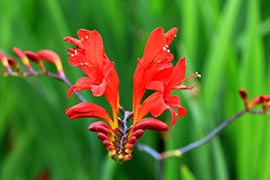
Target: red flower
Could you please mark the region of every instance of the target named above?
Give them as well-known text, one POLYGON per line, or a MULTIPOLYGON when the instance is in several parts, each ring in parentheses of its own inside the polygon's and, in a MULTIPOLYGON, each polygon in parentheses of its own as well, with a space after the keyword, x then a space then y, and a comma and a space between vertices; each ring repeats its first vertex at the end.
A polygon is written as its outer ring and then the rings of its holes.
POLYGON ((244 103, 247 110, 249 110, 253 108, 253 107, 258 105, 262 105, 262 109, 265 113, 270 107, 270 95, 261 95, 256 97, 249 101, 248 100, 248 96, 247 92, 243 89, 241 89, 240 88, 239 93, 244 103))
MULTIPOLYGON (((168 49, 177 32, 177 28, 173 28, 165 34, 163 28, 157 28, 151 34, 146 45, 142 59, 138 59, 138 64, 133 77, 133 112, 124 111, 119 105, 119 96, 118 92, 119 80, 113 64, 108 58, 104 52, 104 48, 101 36, 96 31, 80 30, 78 32, 79 39, 68 37, 65 38, 66 41, 76 46, 76 49, 69 49, 69 63, 82 69, 86 76, 78 79, 75 85, 70 88, 68 92, 68 98, 74 91, 91 90, 94 96, 99 96, 104 95, 107 99, 112 109, 112 116, 102 107, 96 104, 85 102, 80 103, 66 110, 66 114, 72 119, 90 117, 98 118, 106 122, 100 121, 92 123, 88 129, 97 132, 97 135, 109 152, 110 157, 118 161, 126 161, 132 158, 131 153, 136 142, 146 129, 152 130, 165 131, 168 129, 168 125, 157 118, 167 109, 172 113, 172 126, 176 123, 177 117, 185 115, 186 110, 181 106, 179 97, 171 95, 172 90, 188 89, 191 88, 181 85, 185 78, 186 67, 185 58, 181 58, 179 62, 174 67, 172 64, 173 56, 168 49), (144 95, 147 90, 153 90, 154 92, 143 100, 144 95), (123 114, 123 118, 118 116, 119 109, 123 114), (144 117, 150 112, 153 117, 144 117), (127 122, 133 118, 133 124, 127 122), (128 123, 132 125, 128 127, 128 123), (173 109, 176 108, 177 112, 173 109)), ((196 74, 190 77, 197 77, 200 75, 196 74)))
MULTIPOLYGON (((110 124, 113 129, 117 128, 118 124, 118 118, 119 96, 118 91, 119 81, 118 76, 114 68, 114 63, 110 61, 104 51, 104 48, 102 38, 98 32, 81 29, 77 32, 80 39, 80 41, 70 37, 66 37, 64 40, 68 42, 72 43, 78 47, 78 49, 69 49, 70 52, 69 55, 70 56, 69 63, 74 66, 79 66, 88 77, 83 77, 78 80, 74 86, 72 86, 68 92, 68 98, 75 91, 87 90, 91 90, 94 96, 100 96, 104 94, 108 101, 111 106, 113 114, 113 120, 108 120, 110 124)), ((71 108, 66 111, 69 112, 73 109, 71 108)), ((93 107, 88 111, 93 111, 93 107)), ((87 117, 93 117, 92 115, 87 117)))
POLYGON ((134 119, 134 123, 135 123, 142 118, 138 116, 139 114, 139 109, 141 101, 146 90, 146 85, 155 79, 157 81, 168 78, 169 75, 172 70, 172 66, 171 61, 173 60, 173 56, 168 49, 170 44, 174 38, 178 30, 174 28, 164 34, 163 28, 157 28, 151 33, 146 45, 142 59, 138 59, 138 64, 133 76, 133 105, 134 119))
MULTIPOLYGON (((145 48, 143 57, 138 60, 138 64, 133 77, 133 83, 134 88, 133 97, 133 101, 134 123, 140 121, 146 114, 150 112, 152 116, 157 117, 161 115, 166 109, 169 109, 172 115, 172 125, 174 126, 176 122, 178 116, 184 116, 186 112, 185 108, 180 105, 180 98, 177 96, 171 96, 172 90, 189 89, 181 85, 185 78, 186 69, 185 58, 181 58, 178 62, 176 66, 173 66, 171 62, 173 60, 173 56, 168 49, 170 44, 176 35, 177 30, 178 29, 174 28, 164 34, 163 28, 156 28, 151 34, 149 38, 145 48), (141 103, 144 94, 147 90, 152 90, 157 91, 148 97, 141 103), (177 112, 172 108, 177 108, 178 112, 177 112)), ((190 77, 200 77, 199 73, 194 75, 190 77)))

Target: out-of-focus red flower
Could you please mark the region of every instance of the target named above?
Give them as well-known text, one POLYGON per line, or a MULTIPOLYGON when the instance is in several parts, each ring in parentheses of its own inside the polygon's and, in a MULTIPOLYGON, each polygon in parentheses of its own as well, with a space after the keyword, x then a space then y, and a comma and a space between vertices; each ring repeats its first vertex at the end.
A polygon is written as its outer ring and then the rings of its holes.
MULTIPOLYGON (((110 157, 118 161, 126 161, 132 158, 131 153, 136 142, 147 129, 150 130, 167 131, 169 125, 156 118, 168 109, 172 115, 172 126, 176 123, 178 116, 183 116, 187 111, 181 106, 179 97, 170 95, 173 90, 191 89, 191 87, 186 87, 181 84, 185 79, 186 67, 185 58, 181 58, 175 66, 172 64, 173 56, 170 52, 169 47, 177 32, 177 28, 173 28, 165 34, 163 28, 157 28, 151 34, 146 45, 142 59, 138 59, 138 64, 133 76, 133 108, 132 112, 124 111, 119 104, 119 94, 118 90, 119 82, 118 76, 114 68, 114 63, 110 61, 105 53, 102 38, 98 32, 86 30, 82 29, 78 31, 79 40, 72 37, 66 37, 64 40, 76 46, 74 49, 70 48, 68 56, 70 56, 69 63, 82 69, 86 76, 78 79, 74 86, 71 87, 68 92, 68 98, 75 91, 90 90, 94 96, 99 96, 104 95, 110 104, 112 111, 112 115, 102 107, 98 105, 86 102, 78 104, 66 110, 66 114, 72 119, 84 117, 97 118, 105 121, 93 122, 88 129, 97 132, 97 135, 109 152, 110 157), (151 94, 143 100, 146 90, 153 90, 151 94), (150 112, 153 117, 144 117, 150 112), (121 111, 123 114, 122 118, 117 113, 121 111), (126 122, 133 118, 133 123, 126 122)), ((200 76, 196 74, 189 78, 200 76)))
POLYGON ((2 64, 6 70, 8 74, 13 74, 13 72, 10 65, 7 57, 6 57, 4 53, 0 52, 0 60, 2 64))
POLYGON ((270 95, 261 95, 256 97, 249 101, 248 100, 248 96, 247 92, 243 89, 241 89, 240 88, 239 93, 244 102, 245 106, 247 110, 251 109, 255 106, 260 105, 262 105, 262 109, 265 113, 270 107, 270 95))
POLYGON ((44 171, 45 172, 40 172, 37 176, 36 178, 35 176, 35 180, 47 180, 51 179, 50 176, 50 174, 48 172, 44 171))
POLYGON ((55 65, 59 75, 63 78, 65 77, 65 75, 62 64, 61 60, 57 53, 51 50, 45 49, 41 50, 37 53, 37 54, 39 58, 43 60, 51 63, 55 65))
POLYGON ((14 52, 19 58, 30 73, 34 73, 34 71, 27 57, 23 52, 22 50, 16 47, 14 47, 13 50, 14 52))
POLYGON ((42 59, 39 57, 37 53, 30 51, 25 51, 25 54, 29 59, 30 60, 33 62, 37 63, 39 68, 43 74, 44 72, 45 74, 46 70, 45 67, 44 67, 42 59))

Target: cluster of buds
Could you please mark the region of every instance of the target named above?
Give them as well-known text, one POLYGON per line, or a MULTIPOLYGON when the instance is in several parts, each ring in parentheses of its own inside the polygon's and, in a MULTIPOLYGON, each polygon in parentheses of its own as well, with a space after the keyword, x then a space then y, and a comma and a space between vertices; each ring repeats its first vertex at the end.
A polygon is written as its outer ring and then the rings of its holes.
POLYGON ((54 51, 50 50, 41 50, 37 52, 27 51, 23 52, 21 49, 14 47, 13 50, 14 53, 18 58, 21 62, 18 61, 12 57, 8 57, 2 52, 0 52, 0 60, 5 70, 3 74, 7 76, 21 76, 25 77, 39 75, 48 75, 58 79, 62 79, 66 77, 65 76, 60 57, 54 51), (54 74, 46 70, 46 69, 43 63, 45 61, 51 63, 55 65, 57 70, 57 74, 54 74), (38 69, 34 69, 31 64, 30 62, 36 63, 38 67, 38 69))
POLYGON ((90 102, 82 102, 66 109, 66 114, 70 119, 85 118, 97 118, 101 120, 90 124, 88 129, 97 133, 97 135, 109 152, 109 156, 120 163, 131 159, 134 146, 137 140, 141 137, 145 130, 153 130, 164 131, 168 130, 168 125, 157 118, 166 110, 170 111, 172 118, 172 126, 174 126, 179 116, 184 116, 186 112, 185 108, 181 106, 180 97, 171 95, 173 90, 191 90, 193 86, 185 86, 181 83, 187 79, 199 77, 201 76, 197 73, 185 78, 186 68, 185 57, 181 58, 175 66, 171 63, 174 57, 170 52, 169 47, 179 29, 173 28, 165 34, 163 28, 156 28, 150 35, 144 50, 143 57, 138 59, 138 64, 133 76, 133 97, 132 112, 126 111, 120 106, 119 87, 119 79, 116 71, 114 67, 114 62, 110 61, 104 50, 103 40, 100 34, 96 30, 91 31, 83 29, 78 30, 78 39, 71 37, 66 37, 64 40, 76 46, 75 48, 69 48, 69 64, 78 67, 84 72, 86 76, 79 78, 75 84, 68 90, 68 98, 74 93, 83 90, 90 90, 94 96, 100 96, 104 95, 111 107, 111 114, 101 106, 90 102), (151 93, 146 96, 147 91, 151 93))
POLYGON ((250 110, 255 106, 260 105, 262 106, 262 110, 265 114, 266 112, 270 107, 270 95, 261 95, 256 97, 249 101, 248 99, 248 95, 246 91, 244 89, 240 89, 239 92, 240 95, 243 100, 246 110, 250 110))
POLYGON ((141 121, 132 126, 128 127, 127 123, 130 119, 132 117, 132 113, 125 111, 123 120, 119 120, 121 126, 117 127, 118 128, 112 129, 107 123, 99 121, 93 123, 87 128, 91 131, 97 132, 97 135, 109 152, 109 156, 113 159, 119 162, 130 160, 132 157, 132 153, 134 146, 136 142, 143 134, 146 129, 153 130, 166 131, 169 127, 164 122, 156 120, 153 118, 145 118, 141 121))

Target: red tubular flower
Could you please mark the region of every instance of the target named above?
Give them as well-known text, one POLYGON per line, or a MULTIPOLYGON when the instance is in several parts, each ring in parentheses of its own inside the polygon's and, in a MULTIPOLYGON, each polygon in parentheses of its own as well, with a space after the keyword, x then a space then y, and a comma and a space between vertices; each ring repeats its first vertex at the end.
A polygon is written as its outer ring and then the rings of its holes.
POLYGON ((111 106, 113 114, 113 122, 111 125, 113 129, 118 128, 118 118, 119 96, 118 91, 119 81, 118 76, 114 68, 114 63, 110 61, 104 51, 104 48, 102 38, 97 31, 90 31, 82 29, 78 31, 79 40, 70 37, 66 37, 64 40, 73 44, 79 48, 77 49, 69 49, 70 53, 68 55, 70 56, 69 63, 74 66, 79 66, 87 76, 88 77, 83 77, 78 80, 74 86, 72 86, 68 92, 68 98, 74 91, 87 90, 91 90, 94 96, 100 96, 104 94, 108 101, 111 106))
MULTIPOLYGON (((75 50, 70 48, 68 56, 70 56, 69 63, 82 69, 86 76, 78 79, 74 86, 69 89, 67 96, 70 97, 74 91, 90 90, 94 96, 99 96, 104 95, 110 104, 112 111, 112 116, 102 107, 98 105, 86 102, 80 103, 66 110, 66 114, 72 119, 85 117, 96 118, 106 121, 100 121, 92 123, 88 129, 97 133, 97 135, 109 152, 110 157, 117 161, 123 162, 132 158, 131 154, 135 143, 147 129, 152 130, 165 131, 168 129, 168 125, 162 121, 156 118, 162 114, 167 109, 172 113, 172 126, 176 123, 177 117, 185 115, 186 110, 181 106, 179 97, 170 95, 172 90, 190 89, 192 88, 181 85, 185 78, 186 67, 185 58, 181 58, 179 62, 174 67, 172 64, 173 56, 168 49, 176 34, 178 28, 173 28, 165 34, 163 28, 157 28, 151 34, 146 45, 142 59, 138 59, 138 64, 133 77, 133 111, 131 112, 121 110, 124 118, 118 117, 118 112, 120 108, 119 101, 119 94, 118 90, 119 82, 118 76, 114 68, 114 63, 110 61, 105 53, 102 38, 98 32, 86 30, 82 29, 78 31, 79 40, 72 37, 66 37, 64 40, 76 46, 75 50), (143 96, 147 90, 153 90, 154 92, 143 100, 143 96), (150 112, 153 117, 144 117, 150 112), (133 117, 133 124, 127 122, 133 117), (128 127, 128 123, 133 125, 128 127), (176 108, 177 112, 173 109, 176 108)), ((199 75, 195 74, 189 78, 199 77, 199 75)))
MULTIPOLYGON (((172 125, 174 126, 176 122, 178 116, 184 116, 186 112, 185 108, 180 105, 180 98, 177 96, 171 96, 172 90, 189 89, 181 85, 185 78, 186 69, 185 58, 181 58, 178 62, 176 66, 173 66, 171 62, 173 60, 173 56, 168 49, 170 44, 176 35, 177 29, 173 28, 165 34, 162 28, 156 28, 151 34, 146 45, 143 57, 137 61, 139 61, 133 77, 133 84, 134 88, 133 97, 134 124, 141 120, 146 114, 150 112, 152 116, 157 117, 161 115, 166 109, 170 110, 172 117, 172 125), (148 97, 141 103, 143 96, 147 89, 157 91, 148 97), (175 112, 173 108, 177 108, 179 112, 175 112)), ((191 77, 200 77, 200 74, 195 74, 191 77)))
POLYGON ((157 75, 159 77, 155 79, 157 81, 168 78, 172 67, 171 61, 173 60, 173 56, 168 49, 170 44, 174 38, 177 32, 177 28, 173 28, 165 34, 163 28, 157 28, 151 33, 146 45, 142 59, 138 59, 138 64, 133 76, 133 101, 134 121, 135 124, 142 117, 139 117, 139 109, 141 101, 146 90, 146 84, 147 84, 154 80, 157 75))

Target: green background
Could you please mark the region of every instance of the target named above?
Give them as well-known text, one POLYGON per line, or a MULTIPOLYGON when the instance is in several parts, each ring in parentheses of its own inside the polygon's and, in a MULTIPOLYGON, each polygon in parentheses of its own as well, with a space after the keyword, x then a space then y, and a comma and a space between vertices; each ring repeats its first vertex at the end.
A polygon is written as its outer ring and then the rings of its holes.
MULTIPOLYGON (((60 55, 68 78, 74 83, 82 74, 80 70, 68 65, 66 55, 69 44, 63 42, 63 38, 68 35, 76 37, 76 31, 81 28, 98 30, 102 35, 107 55, 114 62, 120 78, 120 91, 121 105, 130 111, 132 96, 132 75, 136 66, 137 58, 142 56, 147 37, 154 28, 162 26, 166 31, 173 27, 180 28, 177 37, 171 46, 171 51, 175 56, 175 62, 184 55, 187 59, 187 76, 197 71, 202 75, 202 79, 192 80, 191 84, 196 84, 197 93, 190 96, 190 92, 180 92, 182 103, 188 110, 187 116, 178 120, 176 126, 165 135, 165 143, 161 142, 160 132, 147 131, 138 142, 150 145, 159 151, 178 148, 202 137, 227 118, 244 108, 238 93, 238 88, 245 88, 251 97, 270 92, 269 48, 270 42, 270 0, 190 0, 186 1, 140 0, 84 0, 80 1, 62 0, 16 0, 0 0, 0 50, 13 57, 12 47, 16 46, 24 50, 52 49, 60 55)), ((123 164, 114 163, 107 155, 107 151, 94 133, 88 132, 87 127, 94 119, 82 119, 70 122, 63 111, 78 102, 77 98, 66 99, 67 88, 63 83, 47 77, 35 77, 25 78, 0 76, 0 179, 7 180, 35 179, 41 174, 46 174, 52 179, 59 180, 80 179, 115 179, 120 180, 131 179, 157 179, 156 164, 152 157, 135 149, 132 160, 123 164)), ((270 120, 269 116, 245 115, 223 131, 220 135, 209 143, 188 153, 181 158, 170 158, 163 162, 163 175, 166 180, 182 179, 221 180, 237 179, 242 180, 270 180, 270 120)), ((82 92, 89 101, 103 103, 103 98, 93 98, 89 92, 82 92)), ((55 71, 54 67, 46 65, 49 70, 55 71)), ((166 114, 162 117, 169 120, 170 116, 166 114)))

